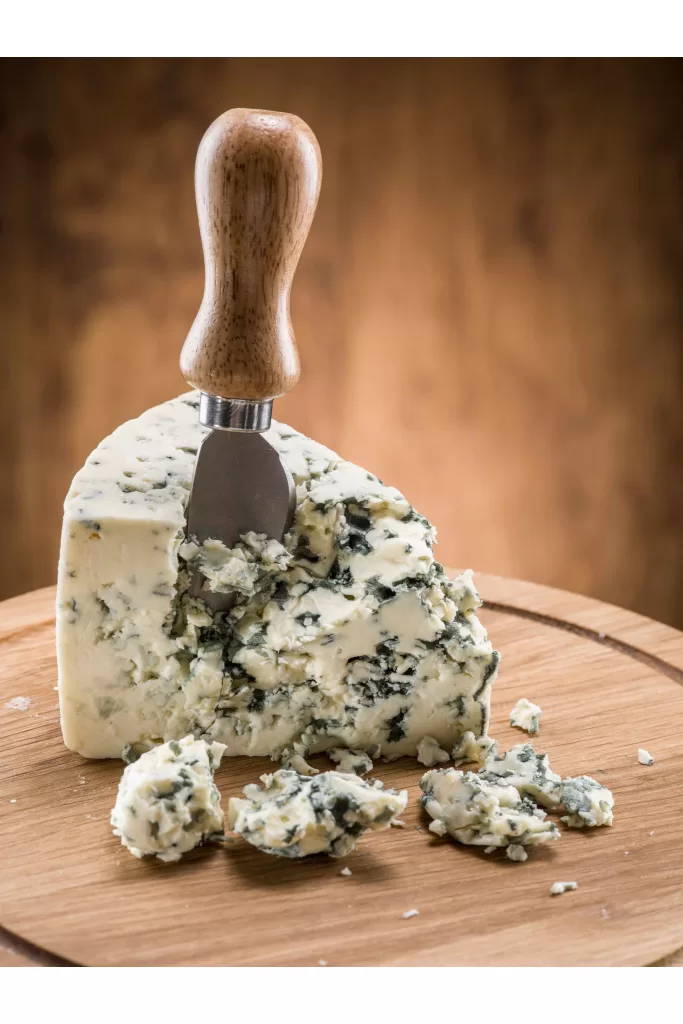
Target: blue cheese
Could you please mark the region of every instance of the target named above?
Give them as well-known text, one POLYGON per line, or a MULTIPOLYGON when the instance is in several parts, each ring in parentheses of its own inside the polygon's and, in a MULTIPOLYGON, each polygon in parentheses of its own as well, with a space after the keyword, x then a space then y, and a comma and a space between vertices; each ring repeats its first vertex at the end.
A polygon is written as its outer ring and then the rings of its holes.
POLYGON ((568 891, 575 890, 579 887, 577 881, 560 881, 552 884, 549 889, 549 893, 552 895, 562 894, 568 891))
POLYGON ((62 730, 67 746, 87 757, 117 757, 125 745, 137 747, 191 735, 226 744, 230 755, 302 757, 340 747, 365 752, 376 746, 385 758, 413 755, 426 735, 448 751, 468 730, 476 738, 487 732, 491 688, 499 661, 475 612, 481 603, 468 570, 451 581, 433 555, 434 530, 395 488, 286 426, 275 422, 267 435, 296 480, 297 501, 294 525, 282 544, 249 533, 231 550, 212 540, 201 547, 185 536, 187 506, 197 449, 206 431, 198 423, 198 394, 191 391, 122 425, 98 446, 75 477, 65 503, 57 598, 57 643, 62 730), (238 600, 228 614, 216 614, 188 592, 194 567, 200 566, 212 588, 237 590, 238 600))
POLYGON ((453 749, 452 756, 456 768, 465 763, 472 763, 483 764, 488 757, 493 755, 497 752, 498 744, 487 735, 476 737, 472 731, 466 731, 460 738, 453 749))
POLYGON ((614 799, 612 793, 600 783, 588 776, 563 778, 551 770, 547 753, 536 753, 531 744, 520 744, 501 754, 490 753, 479 775, 487 781, 503 780, 506 784, 513 785, 521 794, 531 797, 546 808, 563 809, 568 812, 561 820, 570 827, 612 826, 614 799))
POLYGON ((362 834, 368 830, 378 831, 388 828, 397 814, 404 810, 407 802, 407 791, 385 790, 381 782, 367 783, 355 775, 332 771, 321 773, 312 778, 290 771, 281 770, 261 777, 263 788, 255 784, 247 785, 243 791, 245 799, 231 798, 228 805, 227 822, 229 827, 263 852, 290 858, 298 858, 324 852, 333 857, 342 857, 351 852, 362 834))
POLYGON ((179 554, 190 573, 200 572, 205 578, 204 587, 216 593, 234 592, 246 598, 252 598, 262 590, 268 590, 273 573, 288 569, 292 562, 292 556, 281 543, 262 534, 250 532, 243 536, 237 548, 229 549, 220 541, 209 539, 201 545, 193 542, 182 544, 179 549, 179 554))
POLYGON ((551 769, 547 754, 537 754, 530 743, 520 743, 504 754, 493 754, 489 756, 479 774, 482 778, 492 781, 500 779, 515 787, 522 795, 532 798, 545 807, 564 810, 568 812, 561 820, 571 828, 595 827, 601 825, 611 825, 613 818, 614 799, 608 789, 589 775, 563 778, 551 769))
POLYGON ((425 736, 418 745, 417 752, 417 761, 429 768, 438 763, 442 763, 448 761, 450 757, 449 753, 441 748, 436 740, 430 736, 425 736))
POLYGON ((539 722, 542 712, 540 706, 532 702, 526 698, 520 698, 511 712, 509 720, 511 726, 521 729, 531 735, 536 735, 539 731, 539 722))
POLYGON ((296 772, 301 775, 311 776, 319 774, 319 770, 310 765, 301 755, 287 752, 281 757, 281 765, 283 769, 296 772))
POLYGON ((654 757, 646 749, 642 748, 638 748, 637 754, 639 763, 646 766, 651 766, 654 762, 654 757))
MULTIPOLYGON (((546 820, 546 813, 539 805, 552 810, 563 809, 569 813, 560 819, 570 827, 592 827, 612 824, 614 799, 610 791, 588 776, 563 778, 550 768, 547 754, 535 752, 532 744, 520 744, 501 754, 497 754, 496 745, 489 742, 489 751, 483 767, 477 772, 449 769, 428 771, 421 780, 422 804, 433 820, 428 828, 437 835, 449 834, 459 842, 469 845, 483 845, 487 852, 504 845, 510 860, 523 861, 528 857, 524 847, 557 838, 559 834, 556 825, 546 820)), ((463 736, 463 751, 471 756, 480 753, 484 738, 478 742, 463 736)))
POLYGON ((556 825, 547 819, 545 812, 512 785, 508 785, 501 778, 485 780, 481 774, 450 769, 432 769, 424 774, 420 783, 423 794, 420 802, 432 819, 429 829, 439 835, 448 834, 461 844, 492 848, 505 847, 509 859, 521 861, 526 859, 526 851, 522 848, 557 839, 559 835, 556 825))
POLYGON ((133 855, 139 858, 149 855, 165 862, 174 862, 215 834, 223 834, 223 814, 220 803, 220 795, 213 779, 213 773, 218 766, 225 748, 220 742, 208 743, 188 736, 178 741, 171 741, 153 748, 128 765, 124 770, 111 820, 114 832, 133 855))
POLYGON ((570 827, 588 827, 611 826, 613 822, 614 799, 611 791, 589 776, 563 779, 560 804, 569 813, 560 819, 570 827))
POLYGON ((371 772, 373 768, 373 762, 366 751, 348 750, 341 748, 331 748, 326 752, 328 757, 338 765, 338 770, 342 773, 348 774, 365 775, 371 772))
POLYGON ((507 785, 513 785, 522 795, 531 797, 545 808, 557 808, 561 802, 562 784, 561 776, 551 770, 547 754, 543 753, 537 754, 531 744, 520 744, 501 754, 492 751, 487 758, 480 774, 483 779, 490 782, 502 781, 507 785))

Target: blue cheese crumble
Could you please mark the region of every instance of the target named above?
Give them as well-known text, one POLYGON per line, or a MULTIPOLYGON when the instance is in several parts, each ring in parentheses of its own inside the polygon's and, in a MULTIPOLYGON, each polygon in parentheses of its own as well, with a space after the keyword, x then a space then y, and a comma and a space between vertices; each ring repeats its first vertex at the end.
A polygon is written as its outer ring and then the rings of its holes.
POLYGON ((327 755, 332 761, 338 765, 338 770, 342 773, 346 774, 367 775, 373 770, 373 762, 366 751, 348 750, 341 748, 332 748, 327 751, 327 755))
POLYGON ((282 769, 274 773, 261 776, 262 788, 255 784, 248 785, 243 789, 244 798, 231 798, 228 805, 227 826, 263 852, 289 858, 298 858, 324 852, 332 857, 341 857, 350 853, 363 833, 368 830, 379 831, 389 827, 397 814, 404 810, 407 802, 407 791, 385 790, 381 782, 367 783, 356 775, 331 771, 308 777, 282 769))
POLYGON ((239 545, 229 550, 221 541, 209 539, 201 545, 191 542, 182 544, 178 552, 191 574, 199 571, 205 578, 204 587, 218 593, 235 592, 245 598, 252 598, 261 591, 268 588, 272 574, 287 569, 291 564, 293 558, 281 543, 262 534, 250 532, 242 537, 239 545))
POLYGON ((188 736, 183 739, 162 744, 144 753, 124 769, 111 819, 114 832, 135 857, 154 856, 165 862, 174 862, 212 836, 223 833, 223 814, 220 803, 220 794, 213 780, 213 773, 220 763, 225 747, 217 742, 209 743, 188 736))
POLYGON ((563 809, 569 813, 561 819, 569 827, 585 827, 612 826, 614 799, 611 791, 589 776, 563 778, 551 770, 547 753, 536 753, 531 744, 521 744, 500 755, 493 753, 488 757, 480 774, 483 778, 491 781, 498 779, 516 787, 522 794, 530 797, 546 808, 553 809, 563 809))
POLYGON ((145 746, 190 735, 227 744, 229 755, 302 757, 338 748, 367 752, 376 744, 382 757, 414 756, 425 735, 449 751, 467 731, 476 739, 487 732, 491 688, 499 660, 476 613, 481 603, 469 570, 450 580, 433 555, 434 529, 397 490, 284 424, 274 422, 267 435, 296 480, 297 502, 293 526, 282 543, 249 533, 230 551, 216 540, 200 546, 185 536, 187 506, 198 446, 206 432, 198 423, 198 394, 192 391, 144 413, 105 438, 76 475, 65 501, 57 597, 57 644, 62 731, 67 746, 87 757, 119 757, 123 746, 145 746), (199 566, 213 589, 237 591, 237 602, 229 612, 216 614, 188 592, 192 571, 199 566))
POLYGON ((568 827, 592 827, 612 824, 614 800, 610 791, 588 776, 562 778, 550 768, 547 754, 535 752, 531 744, 520 744, 499 755, 493 744, 483 766, 478 772, 461 771, 454 768, 428 771, 419 782, 423 792, 421 803, 432 819, 429 829, 440 837, 446 834, 466 845, 483 845, 487 854, 502 846, 511 860, 522 861, 527 859, 525 847, 560 837, 557 826, 546 819, 546 811, 540 808, 568 811, 561 819, 568 827))
POLYGON ((613 812, 614 800, 611 792, 595 780, 587 776, 563 779, 560 803, 568 813, 560 819, 570 827, 580 828, 587 827, 612 826, 613 820, 613 812))
POLYGON ((430 830, 438 835, 448 834, 461 844, 494 848, 505 847, 510 860, 526 860, 526 853, 522 847, 540 844, 560 837, 557 826, 546 818, 546 813, 527 797, 523 797, 513 785, 506 785, 502 779, 486 780, 476 773, 449 768, 429 771, 423 775, 420 785, 423 792, 422 805, 433 820, 430 824, 430 830))
POLYGON ((526 698, 520 698, 511 712, 509 720, 511 726, 525 731, 530 735, 537 735, 540 729, 539 722, 542 712, 540 706, 532 702, 526 698))
POLYGON ((568 891, 575 890, 579 887, 577 881, 559 881, 552 884, 549 889, 549 893, 552 895, 562 894, 568 891))
POLYGON ((538 803, 547 808, 557 808, 561 802, 562 784, 561 776, 551 770, 547 754, 541 753, 537 754, 531 744, 520 744, 501 754, 492 751, 487 758, 480 774, 486 781, 495 782, 501 781, 516 788, 522 795, 531 797, 538 803))
POLYGON ((311 776, 319 774, 319 770, 312 766, 300 755, 287 752, 281 759, 281 766, 283 769, 296 772, 301 775, 311 776))
POLYGON ((498 744, 487 735, 476 737, 472 731, 466 731, 458 741, 451 752, 456 768, 465 763, 472 763, 483 764, 488 757, 497 752, 498 744))
POLYGON ((445 762, 450 759, 449 753, 441 748, 436 740, 430 736, 425 736, 418 745, 417 752, 417 761, 427 767, 431 767, 436 764, 445 762))

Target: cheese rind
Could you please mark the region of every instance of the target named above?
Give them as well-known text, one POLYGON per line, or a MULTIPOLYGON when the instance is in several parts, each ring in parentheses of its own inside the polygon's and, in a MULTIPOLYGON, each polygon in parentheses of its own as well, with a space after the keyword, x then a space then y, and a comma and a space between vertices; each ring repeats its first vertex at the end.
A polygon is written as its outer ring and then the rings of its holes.
POLYGON ((150 855, 164 862, 173 862, 206 840, 209 836, 223 832, 223 814, 220 804, 220 794, 213 780, 213 773, 218 766, 225 748, 218 742, 210 743, 188 736, 178 741, 171 741, 151 749, 126 767, 120 782, 116 803, 110 816, 114 832, 133 855, 139 858, 150 855))
POLYGON ((87 757, 118 757, 126 743, 138 747, 191 734, 227 744, 229 755, 303 756, 332 748, 373 749, 389 758, 414 753, 426 734, 449 750, 466 730, 479 737, 488 726, 490 689, 499 661, 475 612, 481 603, 468 570, 451 582, 431 553, 435 531, 398 491, 283 424, 274 423, 267 435, 292 473, 298 490, 295 521, 283 544, 248 534, 232 551, 212 542, 200 548, 185 538, 186 512, 197 449, 206 431, 198 423, 198 394, 189 392, 126 423, 100 444, 74 479, 65 504, 57 600, 59 691, 65 744, 87 757), (215 614, 188 593, 190 574, 197 563, 216 589, 238 588, 238 601, 228 615, 215 614))
POLYGON ((310 777, 282 769, 272 774, 262 776, 263 788, 252 783, 242 790, 246 799, 231 798, 228 805, 227 826, 264 852, 288 858, 297 858, 324 852, 333 857, 340 857, 352 852, 363 831, 387 829, 407 804, 407 791, 385 790, 379 780, 370 785, 356 775, 330 771, 310 777))

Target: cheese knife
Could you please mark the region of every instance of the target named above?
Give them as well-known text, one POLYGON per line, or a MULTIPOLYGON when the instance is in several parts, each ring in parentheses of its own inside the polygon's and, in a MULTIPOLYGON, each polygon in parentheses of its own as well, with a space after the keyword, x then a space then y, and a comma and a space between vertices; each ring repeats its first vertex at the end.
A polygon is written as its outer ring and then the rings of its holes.
MULTIPOLYGON (((205 268, 205 287, 201 305, 181 352, 180 365, 185 380, 200 391, 199 419, 211 431, 199 446, 187 516, 187 537, 200 543, 217 538, 230 548, 249 530, 280 540, 292 524, 296 494, 291 474, 263 433, 271 424, 273 399, 291 390, 298 380, 300 367, 289 307, 292 279, 317 206, 322 170, 319 146, 308 125, 292 114, 239 108, 227 111, 215 120, 200 142, 195 169, 196 201, 205 268)), ((226 611, 234 603, 234 593, 213 593, 200 573, 194 573, 190 589, 216 612, 226 611)))

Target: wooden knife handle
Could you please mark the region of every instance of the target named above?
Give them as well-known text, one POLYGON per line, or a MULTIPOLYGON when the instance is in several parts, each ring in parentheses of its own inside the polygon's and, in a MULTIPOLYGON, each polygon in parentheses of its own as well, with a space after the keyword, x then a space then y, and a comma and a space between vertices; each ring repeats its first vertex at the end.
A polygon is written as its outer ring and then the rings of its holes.
POLYGON ((273 398, 290 391, 299 378, 299 360, 289 312, 290 291, 294 273, 314 215, 320 188, 322 169, 319 145, 308 125, 292 114, 233 108, 216 119, 204 135, 198 150, 195 174, 196 199, 205 266, 205 288, 202 302, 179 358, 182 372, 189 384, 215 397, 261 401, 273 398))

